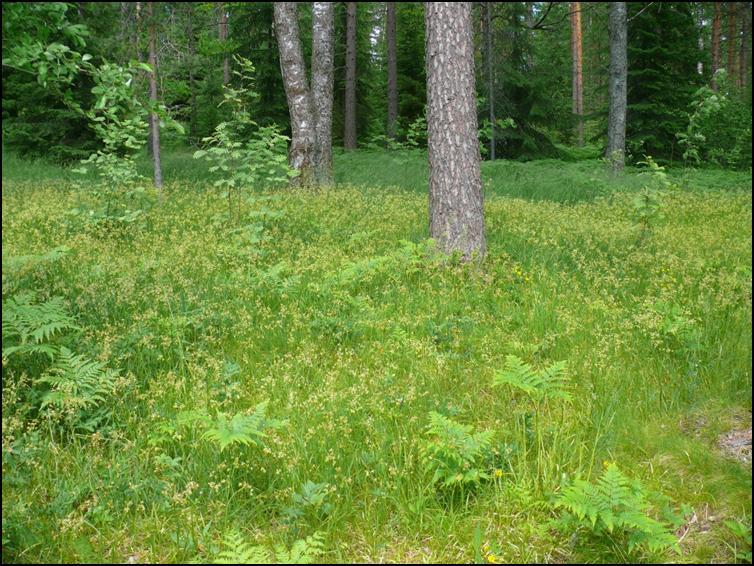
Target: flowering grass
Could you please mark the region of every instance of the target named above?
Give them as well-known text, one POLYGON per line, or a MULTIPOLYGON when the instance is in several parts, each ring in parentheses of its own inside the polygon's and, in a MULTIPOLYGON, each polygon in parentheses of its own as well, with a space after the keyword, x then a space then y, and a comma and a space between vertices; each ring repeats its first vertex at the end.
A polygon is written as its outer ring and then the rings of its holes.
POLYGON ((336 156, 337 187, 315 191, 266 191, 238 204, 230 224, 220 218, 229 205, 192 166, 175 155, 163 205, 149 209, 140 222, 113 230, 94 229, 67 212, 89 199, 86 184, 77 189, 68 173, 46 175, 17 160, 3 178, 3 300, 32 289, 40 300, 61 295, 82 331, 65 338, 69 345, 119 371, 118 391, 107 405, 108 418, 94 433, 58 431, 28 397, 33 365, 3 359, 3 562, 172 562, 217 560, 228 533, 269 549, 322 532, 325 562, 601 561, 617 557, 608 544, 577 549, 568 537, 549 528, 555 496, 571 478, 595 478, 608 460, 697 515, 680 544, 682 555, 617 555, 626 560, 734 561, 738 544, 724 520, 751 525, 751 467, 727 458, 715 448, 718 434, 751 421, 751 175, 720 172, 672 172, 681 188, 664 197, 663 216, 643 235, 632 220, 631 196, 645 181, 632 170, 622 180, 609 180, 598 162, 485 163, 488 256, 482 265, 464 265, 431 252, 422 156, 359 152, 336 156), (460 495, 438 491, 420 456, 432 411, 494 434, 488 479, 460 495), (538 367, 565 361, 571 401, 531 405, 512 389, 492 385, 510 354, 538 367), (213 444, 200 419, 250 413, 265 400, 268 417, 282 421, 257 442, 213 444), (17 267, 12 258, 45 253, 61 245, 69 249, 60 259, 17 267))

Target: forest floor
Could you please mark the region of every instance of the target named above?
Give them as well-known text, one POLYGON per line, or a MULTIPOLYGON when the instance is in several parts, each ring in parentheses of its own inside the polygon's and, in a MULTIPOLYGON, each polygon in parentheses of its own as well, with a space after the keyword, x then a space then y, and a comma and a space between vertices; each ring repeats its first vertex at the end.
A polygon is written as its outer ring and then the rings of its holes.
POLYGON ((362 151, 336 155, 336 187, 322 190, 274 190, 223 198, 188 151, 175 151, 164 156, 166 185, 163 204, 152 194, 135 194, 120 222, 96 216, 103 197, 69 171, 10 158, 3 160, 3 383, 2 562, 159 562, 260 560, 338 562, 726 562, 751 560, 751 461, 724 452, 726 434, 751 428, 752 200, 750 172, 671 170, 669 188, 657 191, 663 180, 632 170, 612 181, 598 161, 483 164, 488 258, 479 266, 437 256, 428 241, 426 158, 422 153, 362 151), (632 514, 652 519, 673 537, 672 544, 636 544, 637 526, 606 528, 607 517, 560 532, 554 520, 566 516, 562 494, 582 480, 603 478, 614 469, 630 480, 632 514), (515 355, 545 380, 557 362, 565 362, 561 395, 496 382, 510 369, 515 355), (56 297, 58 324, 21 338, 13 329, 34 319, 56 297))

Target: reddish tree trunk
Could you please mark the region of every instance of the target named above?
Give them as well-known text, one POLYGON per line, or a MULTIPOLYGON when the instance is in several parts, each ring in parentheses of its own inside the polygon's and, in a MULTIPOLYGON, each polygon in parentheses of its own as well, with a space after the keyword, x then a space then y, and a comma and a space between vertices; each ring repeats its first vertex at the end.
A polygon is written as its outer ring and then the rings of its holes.
POLYGON ((572 82, 573 112, 577 119, 577 142, 579 146, 583 146, 583 86, 582 63, 583 62, 582 49, 581 10, 581 2, 571 2, 572 53, 573 61, 572 82))

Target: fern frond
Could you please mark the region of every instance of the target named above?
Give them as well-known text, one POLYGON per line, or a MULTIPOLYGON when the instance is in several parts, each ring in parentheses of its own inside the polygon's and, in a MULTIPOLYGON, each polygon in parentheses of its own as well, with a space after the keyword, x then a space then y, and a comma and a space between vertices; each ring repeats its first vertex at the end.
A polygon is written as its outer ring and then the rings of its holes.
POLYGON ((284 564, 312 564, 317 557, 321 556, 324 552, 324 537, 322 533, 318 532, 302 540, 298 540, 294 542, 290 550, 285 549, 282 545, 277 545, 275 553, 277 562, 284 564))
POLYGON ((566 389, 566 363, 562 361, 554 363, 550 366, 540 371, 535 371, 530 364, 526 363, 517 356, 511 354, 506 357, 506 363, 503 369, 497 372, 493 380, 493 385, 507 385, 519 389, 535 399, 550 398, 558 398, 570 400, 571 396, 566 389))
POLYGON ((37 303, 35 296, 31 293, 22 293, 3 302, 2 322, 3 356, 8 357, 13 354, 24 353, 44 353, 52 359, 56 353, 55 348, 48 343, 58 335, 67 330, 78 330, 61 297, 54 297, 44 303, 37 303))
POLYGON ((283 426, 284 421, 268 418, 265 413, 268 402, 264 401, 257 406, 250 416, 239 412, 230 418, 222 412, 218 412, 216 418, 211 424, 209 429, 203 434, 203 438, 218 442, 221 451, 233 444, 252 445, 261 445, 261 439, 265 437, 265 430, 283 426))
POLYGON ((75 354, 67 348, 60 346, 53 366, 39 378, 36 382, 48 385, 50 389, 43 397, 42 406, 53 405, 63 409, 86 409, 99 405, 114 392, 114 381, 118 372, 106 369, 105 364, 91 360, 84 356, 75 354))
POLYGON ((646 495, 638 482, 626 477, 614 463, 608 465, 603 473, 594 484, 579 479, 563 490, 555 502, 555 508, 564 508, 569 514, 553 524, 559 529, 566 530, 582 527, 598 534, 619 531, 627 535, 629 553, 639 546, 653 552, 660 552, 669 548, 678 549, 677 541, 669 526, 647 514, 650 506, 646 495))
POLYGON ((223 549, 218 555, 214 562, 216 564, 272 564, 272 558, 269 552, 262 546, 251 545, 244 540, 241 534, 236 531, 232 531, 224 536, 222 540, 223 549))
POLYGON ((430 421, 426 428, 426 434, 431 438, 424 442, 421 452, 426 468, 433 472, 432 484, 440 482, 447 487, 457 484, 468 483, 477 483, 481 480, 489 477, 487 473, 480 469, 482 459, 491 451, 493 432, 488 430, 473 433, 473 428, 469 425, 460 424, 445 416, 435 412, 430 412, 429 417, 430 421))

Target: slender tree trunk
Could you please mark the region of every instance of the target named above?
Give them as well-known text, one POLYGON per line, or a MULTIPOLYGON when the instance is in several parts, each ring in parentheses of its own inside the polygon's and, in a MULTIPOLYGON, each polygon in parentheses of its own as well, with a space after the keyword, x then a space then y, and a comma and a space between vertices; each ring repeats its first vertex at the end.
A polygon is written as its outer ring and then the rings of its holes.
POLYGON ((155 186, 160 192, 160 198, 162 198, 162 179, 160 145, 160 139, 159 118, 154 109, 157 105, 158 98, 157 91, 157 74, 158 64, 156 54, 156 31, 154 11, 154 2, 148 2, 149 34, 149 64, 151 68, 149 79, 150 102, 152 106, 150 113, 151 144, 154 167, 154 182, 155 186))
POLYGON ((355 149, 357 144, 356 125, 356 20, 357 2, 347 2, 347 9, 346 56, 346 74, 344 143, 345 149, 350 150, 355 149))
POLYGON ((698 36, 698 47, 700 58, 697 62, 697 71, 699 75, 703 75, 704 71, 704 65, 701 56, 704 51, 704 37, 702 31, 704 28, 705 10, 702 2, 695 3, 697 20, 698 36))
POLYGON ((714 13, 712 25, 712 36, 711 40, 712 46, 712 66, 711 70, 712 76, 712 80, 711 84, 713 90, 717 90, 716 74, 720 67, 721 58, 720 47, 721 23, 721 2, 714 2, 714 13))
POLYGON ((485 42, 485 55, 487 71, 487 87, 488 101, 489 119, 491 131, 490 136, 490 160, 496 160, 495 122, 494 99, 494 83, 492 39, 492 31, 491 27, 493 2, 485 2, 485 14, 483 26, 483 34, 485 42))
POLYGON ((220 17, 219 24, 219 39, 223 46, 224 53, 223 58, 223 85, 227 85, 230 81, 230 67, 227 49, 228 27, 226 3, 220 1, 219 6, 220 17))
POLYGON ((627 101, 627 4, 623 2, 611 2, 609 6, 610 75, 609 82, 609 108, 608 141, 606 156, 614 174, 624 169, 627 101))
POLYGON ((727 2, 727 16, 728 32, 727 43, 728 59, 727 68, 729 83, 732 86, 737 84, 737 68, 736 63, 737 41, 737 10, 736 3, 732 2, 727 2))
POLYGON ((484 256, 486 249, 479 148, 477 130, 476 100, 471 10, 471 2, 425 2, 428 142, 429 150, 429 188, 430 234, 436 241, 440 249, 447 253, 460 252, 465 259, 484 256))
POLYGON ((573 112, 577 119, 577 145, 582 146, 584 142, 583 121, 583 104, 582 47, 581 14, 581 2, 571 2, 571 22, 572 34, 571 38, 572 46, 573 68, 572 88, 573 104, 573 112))
POLYGON ((289 153, 289 166, 299 172, 299 176, 292 181, 292 185, 309 186, 315 181, 314 166, 314 154, 316 143, 316 128, 312 98, 307 80, 306 69, 301 46, 297 13, 297 6, 295 2, 274 2, 274 20, 280 58, 281 69, 289 111, 292 132, 289 153))
POLYGON ((742 10, 740 17, 742 31, 739 58, 739 85, 743 90, 748 86, 749 68, 750 63, 749 58, 748 44, 751 31, 750 28, 750 3, 746 2, 741 4, 742 10))
POLYGON ((334 55, 334 4, 330 2, 314 2, 312 10, 312 60, 311 67, 312 71, 311 86, 315 115, 316 129, 315 162, 315 177, 318 185, 330 185, 333 181, 332 154, 332 115, 333 93, 334 55))
POLYGON ((188 71, 189 75, 190 105, 191 103, 190 115, 189 134, 191 139, 195 140, 197 136, 197 99, 195 75, 196 52, 196 48, 193 23, 194 9, 194 4, 191 2, 187 2, 187 32, 189 59, 188 71))
POLYGON ((395 2, 386 2, 387 13, 386 22, 387 59, 388 73, 388 107, 387 130, 388 137, 392 139, 396 139, 397 131, 398 107, 397 78, 397 61, 396 38, 396 11, 395 2))

